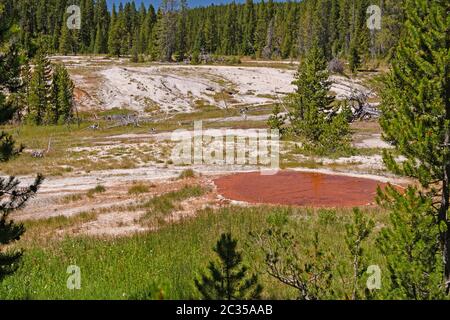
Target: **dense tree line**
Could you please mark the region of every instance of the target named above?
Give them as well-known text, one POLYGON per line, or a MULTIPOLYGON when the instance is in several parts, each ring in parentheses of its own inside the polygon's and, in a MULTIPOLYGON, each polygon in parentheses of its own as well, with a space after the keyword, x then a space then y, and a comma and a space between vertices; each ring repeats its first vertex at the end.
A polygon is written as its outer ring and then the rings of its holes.
POLYGON ((271 0, 262 0, 258 3, 248 0, 243 4, 212 5, 207 7, 188 9, 185 0, 163 0, 157 11, 151 4, 148 8, 143 4, 138 8, 134 2, 129 2, 115 6, 109 12, 105 0, 78 0, 74 1, 60 0, 21 0, 17 1, 7 0, 8 5, 15 11, 14 15, 21 29, 20 42, 32 53, 41 43, 49 52, 66 54, 87 53, 96 53, 116 55, 146 55, 159 60, 181 60, 188 54, 199 52, 224 55, 245 55, 268 58, 295 58, 306 54, 316 39, 327 60, 335 56, 345 57, 358 53, 364 57, 388 55, 398 39, 403 18, 402 1, 394 0, 310 0, 295 2, 276 3, 271 0), (380 5, 382 12, 383 21, 381 30, 369 30, 366 23, 371 14, 366 11, 373 4, 380 5), (81 30, 69 30, 65 23, 71 14, 66 12, 68 5, 77 4, 81 9, 81 30))

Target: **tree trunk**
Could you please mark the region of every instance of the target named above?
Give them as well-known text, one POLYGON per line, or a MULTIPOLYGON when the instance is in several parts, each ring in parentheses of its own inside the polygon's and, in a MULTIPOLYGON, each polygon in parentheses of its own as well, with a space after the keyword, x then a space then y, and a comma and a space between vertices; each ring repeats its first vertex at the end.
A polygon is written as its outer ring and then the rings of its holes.
MULTIPOLYGON (((443 251, 444 265, 444 277, 446 292, 448 295, 450 292, 450 222, 447 215, 449 208, 449 199, 450 169, 450 165, 448 161, 446 162, 444 170, 444 176, 443 180, 441 204, 439 215, 439 222, 445 222, 447 229, 446 231, 441 233, 441 242, 443 251)), ((450 135, 447 131, 446 138, 446 148, 449 148, 450 139, 450 135)), ((448 155, 446 158, 449 159, 448 155)))
MULTIPOLYGON (((439 223, 445 222, 446 227, 447 225, 447 230, 441 233, 440 237, 441 239, 441 244, 443 252, 444 270, 444 278, 446 291, 447 295, 450 291, 450 221, 448 221, 447 212, 449 208, 449 193, 450 171, 450 165, 444 163, 444 177, 442 183, 442 190, 441 203, 439 213, 439 223)), ((448 133, 446 139, 448 141, 448 133)))
MULTIPOLYGON (((444 267, 444 277, 446 293, 450 294, 450 223, 448 213, 450 205, 449 201, 450 193, 450 126, 450 83, 449 78, 450 68, 448 64, 446 64, 445 69, 444 97, 445 105, 445 118, 446 122, 444 148, 444 170, 442 195, 440 212, 439 213, 439 222, 445 221, 447 229, 441 236, 441 242, 443 247, 444 267)), ((450 44, 450 30, 446 29, 446 44, 448 48, 450 44)))

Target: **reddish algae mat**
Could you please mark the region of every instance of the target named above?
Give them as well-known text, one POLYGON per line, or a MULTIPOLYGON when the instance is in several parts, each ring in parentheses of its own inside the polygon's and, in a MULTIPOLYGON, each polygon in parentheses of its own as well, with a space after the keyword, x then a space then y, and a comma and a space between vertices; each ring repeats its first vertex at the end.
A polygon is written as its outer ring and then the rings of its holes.
POLYGON ((384 188, 388 185, 378 181, 365 178, 358 178, 346 176, 306 172, 288 171, 281 171, 274 175, 263 175, 259 172, 242 173, 224 176, 219 178, 214 181, 217 187, 219 194, 228 199, 246 202, 256 204, 271 204, 318 207, 349 207, 371 205, 375 203, 376 193, 378 187, 384 188))

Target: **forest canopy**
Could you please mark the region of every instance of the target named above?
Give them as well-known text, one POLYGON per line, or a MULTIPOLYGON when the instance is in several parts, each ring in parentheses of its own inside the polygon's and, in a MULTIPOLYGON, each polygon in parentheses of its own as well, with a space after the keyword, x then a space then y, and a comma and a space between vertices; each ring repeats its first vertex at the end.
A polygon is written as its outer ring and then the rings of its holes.
POLYGON ((163 0, 157 11, 153 6, 137 5, 134 1, 114 6, 109 11, 106 0, 13 0, 6 0, 6 10, 20 28, 19 42, 32 54, 43 45, 49 53, 76 54, 99 54, 126 55, 137 54, 149 56, 154 60, 182 60, 185 56, 200 53, 227 55, 244 55, 262 58, 297 58, 306 54, 316 41, 327 59, 335 57, 347 57, 357 51, 364 58, 387 57, 397 42, 402 24, 402 0, 335 0, 313 0, 278 2, 268 1, 254 2, 250 0, 240 4, 234 2, 224 5, 214 5, 189 9, 185 0, 163 0), (71 5, 78 5, 81 10, 81 28, 77 30, 68 30, 66 22, 70 16, 66 9, 71 5), (370 30, 366 25, 371 16, 370 5, 379 5, 382 15, 382 28, 370 30))

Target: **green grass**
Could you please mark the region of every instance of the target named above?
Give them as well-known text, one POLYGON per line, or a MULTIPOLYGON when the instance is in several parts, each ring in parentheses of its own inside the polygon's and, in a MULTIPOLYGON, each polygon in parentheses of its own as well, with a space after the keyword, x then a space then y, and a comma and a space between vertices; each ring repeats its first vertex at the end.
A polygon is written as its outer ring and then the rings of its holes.
POLYGON ((178 177, 178 179, 182 179, 193 178, 196 176, 195 171, 192 169, 185 169, 187 170, 183 170, 178 177))
POLYGON ((178 209, 181 209, 180 202, 190 198, 202 196, 207 190, 199 186, 186 186, 179 190, 170 192, 153 198, 141 205, 141 209, 142 208, 148 209, 146 213, 141 220, 149 224, 154 226, 163 224, 163 218, 172 212, 178 209))
POLYGON ((81 194, 72 194, 65 196, 59 201, 62 203, 67 204, 73 202, 79 201, 83 199, 83 195, 81 194))
MULTIPOLYGON (((1 172, 6 175, 32 175, 38 172, 47 176, 61 176, 81 171, 88 172, 112 169, 128 169, 137 167, 142 162, 156 161, 152 155, 152 150, 145 154, 138 150, 122 150, 113 147, 106 155, 99 157, 99 152, 93 151, 67 152, 67 149, 79 147, 90 147, 110 140, 110 136, 125 134, 149 134, 151 128, 159 132, 164 132, 182 129, 192 130, 194 121, 197 120, 238 116, 240 108, 230 108, 224 110, 211 106, 206 106, 195 112, 178 114, 168 119, 162 117, 150 123, 141 123, 140 127, 129 126, 125 127, 110 127, 111 123, 102 120, 94 122, 100 124, 100 130, 92 130, 88 127, 94 123, 87 120, 81 122, 80 127, 75 124, 68 126, 63 125, 55 126, 34 126, 30 125, 12 126, 1 126, 0 129, 12 134, 17 144, 24 144, 27 150, 21 155, 2 165, 1 172), (30 151, 35 150, 46 150, 48 143, 51 139, 51 150, 42 158, 36 159, 31 156, 30 151)), ((226 123, 218 122, 204 122, 204 129, 225 127, 246 129, 255 127, 262 128, 266 127, 266 122, 239 121, 226 123)), ((266 113, 265 107, 250 107, 249 113, 254 114, 266 113)), ((114 109, 107 112, 109 114, 120 114, 129 112, 124 109, 114 109)), ((162 156, 169 157, 170 149, 162 156)), ((121 142, 130 143, 129 139, 125 139, 121 142)))
POLYGON ((128 193, 130 194, 134 194, 134 195, 147 193, 151 190, 150 189, 151 186, 141 183, 135 183, 128 189, 128 193))
POLYGON ((103 193, 106 192, 106 188, 102 185, 97 185, 97 186, 89 190, 88 189, 87 196, 91 198, 95 196, 95 194, 103 193))
MULTIPOLYGON (((123 299, 162 295, 167 299, 186 299, 199 297, 194 287, 193 280, 196 275, 207 267, 209 261, 214 258, 212 247, 222 232, 231 232, 239 241, 238 246, 243 252, 244 262, 250 267, 250 271, 258 274, 264 289, 264 298, 295 298, 295 292, 269 277, 262 268, 263 259, 258 250, 251 245, 249 233, 267 227, 267 218, 275 213, 283 212, 288 214, 290 228, 302 245, 308 246, 312 232, 319 232, 324 248, 335 254, 336 261, 346 270, 350 267, 351 261, 347 256, 344 241, 345 225, 351 218, 351 210, 340 210, 334 213, 322 213, 304 209, 286 209, 271 207, 256 207, 250 208, 230 207, 216 212, 208 209, 202 212, 197 218, 186 220, 176 224, 168 224, 156 232, 151 232, 126 238, 108 240, 88 237, 66 238, 39 246, 35 244, 27 245, 22 266, 14 276, 6 278, 0 287, 0 299, 123 299), (66 289, 66 283, 69 276, 66 272, 68 265, 78 265, 81 269, 81 289, 73 291, 66 289)), ((383 266, 383 260, 378 251, 373 249, 375 234, 368 240, 366 251, 368 263, 383 266)), ((365 212, 381 224, 385 221, 385 214, 374 210, 365 212)), ((339 291, 344 287, 337 273, 332 286, 339 291)))

